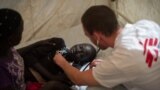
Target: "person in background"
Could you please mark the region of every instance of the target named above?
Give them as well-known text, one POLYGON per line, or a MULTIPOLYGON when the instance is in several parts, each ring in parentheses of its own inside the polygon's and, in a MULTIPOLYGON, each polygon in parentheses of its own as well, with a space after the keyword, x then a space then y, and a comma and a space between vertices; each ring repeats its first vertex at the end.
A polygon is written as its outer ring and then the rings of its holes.
POLYGON ((97 62, 95 59, 92 63, 90 67, 95 66, 95 67, 85 71, 81 72, 77 69, 70 65, 61 54, 57 52, 57 54, 53 57, 53 61, 62 68, 67 75, 70 79, 73 82, 78 85, 98 86, 102 86, 106 88, 106 89, 111 89, 118 85, 122 84, 129 90, 159 90, 160 86, 159 84, 160 82, 160 29, 159 25, 152 21, 146 20, 141 20, 137 22, 134 24, 127 24, 123 27, 120 26, 113 10, 106 6, 102 5, 98 5, 94 6, 91 6, 83 15, 81 19, 85 35, 98 47, 102 50, 105 50, 110 47, 114 49, 110 52, 111 54, 103 60, 102 61, 98 59, 97 62))
POLYGON ((20 43, 22 35, 23 29, 23 20, 19 12, 16 11, 11 9, 6 8, 2 8, 1 10, 0 8, 0 90, 25 90, 24 75, 24 70, 23 59, 21 57, 14 48, 14 46, 20 43))

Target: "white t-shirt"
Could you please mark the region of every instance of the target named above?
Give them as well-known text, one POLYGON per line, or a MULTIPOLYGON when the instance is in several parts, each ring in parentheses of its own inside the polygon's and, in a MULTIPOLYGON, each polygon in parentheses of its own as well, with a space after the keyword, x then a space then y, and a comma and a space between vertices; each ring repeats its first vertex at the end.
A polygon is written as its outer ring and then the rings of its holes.
POLYGON ((96 80, 103 86, 111 88, 117 85, 122 84, 126 86, 128 90, 160 90, 160 29, 159 25, 151 21, 143 20, 141 20, 134 24, 127 24, 124 28, 121 33, 116 39, 114 48, 110 56, 107 56, 104 61, 95 68, 93 68, 93 75, 96 80))

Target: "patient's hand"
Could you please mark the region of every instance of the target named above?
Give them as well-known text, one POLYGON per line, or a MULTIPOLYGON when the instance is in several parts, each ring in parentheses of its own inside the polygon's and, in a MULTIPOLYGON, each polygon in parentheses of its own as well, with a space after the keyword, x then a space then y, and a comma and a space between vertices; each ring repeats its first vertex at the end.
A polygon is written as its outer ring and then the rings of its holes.
POLYGON ((97 66, 99 64, 104 60, 100 59, 94 59, 91 63, 90 65, 90 69, 97 66))

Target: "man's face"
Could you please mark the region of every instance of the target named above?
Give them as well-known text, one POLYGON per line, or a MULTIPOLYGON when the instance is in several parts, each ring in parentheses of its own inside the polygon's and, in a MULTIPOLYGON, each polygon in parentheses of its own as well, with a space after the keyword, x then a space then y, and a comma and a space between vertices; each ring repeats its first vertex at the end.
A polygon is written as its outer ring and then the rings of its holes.
POLYGON ((100 33, 95 35, 96 34, 91 34, 87 32, 87 31, 84 27, 83 31, 84 29, 84 34, 89 38, 91 42, 97 46, 99 48, 103 50, 107 49, 108 48, 107 44, 103 42, 104 41, 100 39, 102 38, 99 38, 99 41, 97 37, 105 37, 104 35, 100 33))

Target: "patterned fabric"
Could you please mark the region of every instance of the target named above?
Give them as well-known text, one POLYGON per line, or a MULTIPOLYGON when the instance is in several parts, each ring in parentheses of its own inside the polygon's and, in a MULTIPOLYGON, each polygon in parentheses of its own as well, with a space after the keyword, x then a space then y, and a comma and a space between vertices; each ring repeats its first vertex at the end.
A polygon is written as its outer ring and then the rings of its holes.
POLYGON ((13 49, 11 50, 13 54, 8 57, 0 58, 0 73, 1 71, 0 75, 2 78, 0 80, 0 88, 11 87, 15 89, 16 90, 25 90, 24 77, 24 67, 23 60, 19 54, 17 53, 15 49, 13 49))

